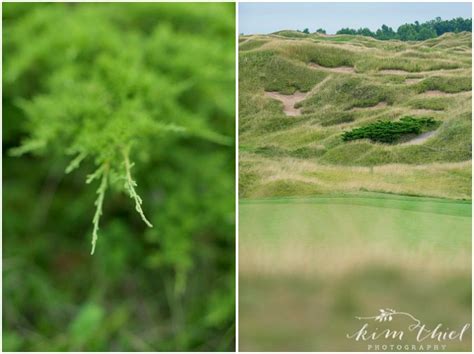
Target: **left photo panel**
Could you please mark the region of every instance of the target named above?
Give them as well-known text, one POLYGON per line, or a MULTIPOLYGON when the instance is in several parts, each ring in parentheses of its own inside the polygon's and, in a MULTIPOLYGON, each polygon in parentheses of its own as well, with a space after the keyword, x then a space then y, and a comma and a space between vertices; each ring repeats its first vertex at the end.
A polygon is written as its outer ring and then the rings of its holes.
POLYGON ((3 171, 3 351, 235 351, 235 3, 2 3, 3 90, 2 105, 3 171))

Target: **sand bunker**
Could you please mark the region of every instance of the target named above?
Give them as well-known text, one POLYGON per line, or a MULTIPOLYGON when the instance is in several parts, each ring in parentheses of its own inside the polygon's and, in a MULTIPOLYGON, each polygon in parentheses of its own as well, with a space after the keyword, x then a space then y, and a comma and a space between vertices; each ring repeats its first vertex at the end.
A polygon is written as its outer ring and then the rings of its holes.
POLYGON ((378 71, 378 72, 384 74, 401 75, 405 75, 410 74, 410 72, 402 70, 396 69, 383 69, 378 71))
POLYGON ((333 72, 338 73, 355 73, 355 71, 353 67, 345 66, 335 67, 333 68, 321 66, 318 64, 312 62, 308 64, 310 66, 309 67, 321 70, 333 72))
POLYGON ((301 115, 301 108, 295 108, 294 105, 299 102, 305 99, 308 93, 296 92, 292 95, 284 95, 277 92, 265 92, 265 96, 281 101, 283 104, 283 109, 284 113, 288 116, 296 116, 301 115))
POLYGON ((422 78, 409 78, 411 79, 407 79, 406 78, 405 83, 410 84, 414 84, 419 82, 423 80, 422 78))
POLYGON ((288 116, 296 116, 301 115, 301 108, 294 108, 295 104, 302 101, 319 90, 324 84, 333 77, 330 75, 323 80, 314 87, 308 92, 304 93, 300 92, 296 92, 292 95, 284 95, 277 92, 265 92, 265 96, 281 101, 283 104, 283 109, 284 113, 288 116))
POLYGON ((418 145, 422 144, 426 141, 436 133, 436 131, 429 131, 431 132, 426 132, 419 135, 408 141, 403 144, 407 145, 418 145))
POLYGON ((436 74, 436 75, 444 73, 449 74, 470 70, 467 68, 452 68, 448 69, 444 68, 446 69, 435 69, 431 70, 415 71, 410 71, 399 69, 381 69, 377 71, 380 73, 390 74, 397 75, 405 75, 412 74, 423 75, 427 75, 436 74))

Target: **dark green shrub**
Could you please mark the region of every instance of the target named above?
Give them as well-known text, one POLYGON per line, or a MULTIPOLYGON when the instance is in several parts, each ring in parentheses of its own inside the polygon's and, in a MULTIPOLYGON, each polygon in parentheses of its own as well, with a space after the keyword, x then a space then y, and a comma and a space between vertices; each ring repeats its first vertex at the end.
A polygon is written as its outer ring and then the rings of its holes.
POLYGON ((351 141, 361 139, 369 139, 374 142, 389 143, 394 143, 404 136, 409 135, 418 135, 425 131, 432 130, 439 126, 440 122, 436 121, 432 118, 415 118, 409 116, 401 118, 398 122, 380 120, 363 127, 357 128, 347 132, 343 133, 342 137, 343 141, 351 141))

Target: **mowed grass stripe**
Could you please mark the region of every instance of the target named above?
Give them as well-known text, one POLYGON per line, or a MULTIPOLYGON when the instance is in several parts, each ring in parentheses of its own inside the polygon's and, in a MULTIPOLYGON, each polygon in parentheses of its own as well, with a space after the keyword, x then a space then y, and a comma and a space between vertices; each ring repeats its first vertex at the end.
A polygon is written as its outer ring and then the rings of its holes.
POLYGON ((403 196, 378 193, 365 193, 367 194, 341 195, 326 195, 314 197, 295 197, 252 199, 240 199, 241 205, 250 204, 323 204, 346 205, 354 205, 381 208, 388 208, 419 212, 458 216, 463 217, 471 217, 472 213, 472 205, 470 201, 420 197, 403 196))
POLYGON ((294 199, 288 200, 252 202, 241 203, 239 213, 239 234, 240 262, 243 272, 247 274, 259 273, 263 270, 279 270, 296 275, 303 273, 320 273, 327 274, 339 269, 338 273, 347 271, 353 267, 377 262, 403 268, 444 273, 456 270, 468 270, 471 265, 471 229, 470 204, 456 203, 434 203, 423 201, 384 200, 385 204, 379 202, 383 199, 360 198, 360 202, 364 201, 368 204, 356 204, 349 198, 344 203, 344 198, 323 198, 317 202, 301 202, 294 199))

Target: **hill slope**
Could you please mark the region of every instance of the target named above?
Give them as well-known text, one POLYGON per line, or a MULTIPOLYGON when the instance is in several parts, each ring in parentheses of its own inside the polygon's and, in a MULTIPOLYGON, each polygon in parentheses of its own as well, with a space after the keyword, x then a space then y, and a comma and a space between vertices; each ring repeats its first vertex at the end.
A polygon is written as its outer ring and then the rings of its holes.
POLYGON ((263 36, 244 36, 240 38, 239 68, 240 154, 240 194, 244 198, 366 191, 471 199, 471 33, 449 34, 422 42, 380 41, 366 37, 345 35, 335 36, 309 35, 288 31, 282 31, 275 34, 263 36), (342 133, 382 120, 397 121, 406 116, 435 119, 439 124, 435 130, 416 136, 408 136, 401 142, 394 144, 375 143, 366 139, 344 142, 341 137, 342 133))

